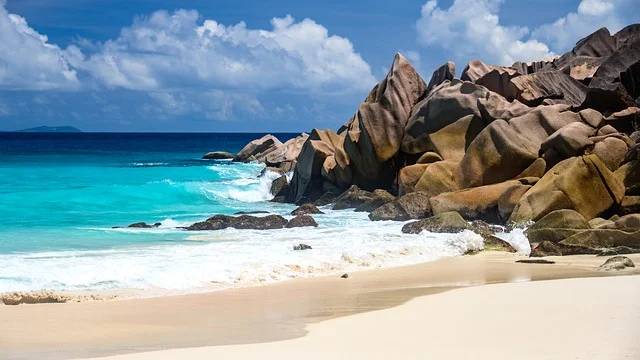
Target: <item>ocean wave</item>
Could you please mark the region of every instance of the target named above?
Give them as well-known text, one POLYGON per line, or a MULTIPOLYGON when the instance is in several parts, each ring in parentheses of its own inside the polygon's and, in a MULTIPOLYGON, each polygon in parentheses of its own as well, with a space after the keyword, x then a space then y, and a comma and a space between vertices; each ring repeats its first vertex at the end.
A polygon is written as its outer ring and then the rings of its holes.
MULTIPOLYGON (((211 288, 212 282, 218 288, 255 285, 301 277, 317 276, 375 268, 406 265, 432 261, 443 257, 454 256, 482 248, 482 237, 469 231, 456 234, 434 234, 426 232, 418 235, 408 235, 401 232, 403 222, 370 222, 365 214, 346 211, 330 211, 324 215, 315 215, 320 227, 261 231, 228 229, 223 231, 195 233, 180 231, 183 242, 164 245, 146 246, 88 251, 64 251, 35 254, 20 254, 0 255, 0 292, 46 290, 56 291, 101 292, 122 289, 154 290, 162 293, 199 291, 211 288), (293 251, 292 246, 300 243, 310 244, 314 249, 306 251, 293 251)), ((162 224, 168 228, 146 229, 114 229, 113 231, 171 231, 181 223, 166 219, 162 224)))
POLYGON ((154 162, 142 163, 135 162, 130 164, 130 165, 134 167, 156 167, 169 165, 169 163, 158 162, 154 162))

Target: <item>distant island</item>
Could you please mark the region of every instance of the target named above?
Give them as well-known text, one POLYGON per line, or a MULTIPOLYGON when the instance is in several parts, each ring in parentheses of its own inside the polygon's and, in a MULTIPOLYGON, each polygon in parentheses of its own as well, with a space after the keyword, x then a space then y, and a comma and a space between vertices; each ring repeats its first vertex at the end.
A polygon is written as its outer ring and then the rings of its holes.
POLYGON ((79 133, 83 131, 71 126, 40 126, 38 127, 31 128, 19 130, 15 132, 30 132, 51 133, 79 133))

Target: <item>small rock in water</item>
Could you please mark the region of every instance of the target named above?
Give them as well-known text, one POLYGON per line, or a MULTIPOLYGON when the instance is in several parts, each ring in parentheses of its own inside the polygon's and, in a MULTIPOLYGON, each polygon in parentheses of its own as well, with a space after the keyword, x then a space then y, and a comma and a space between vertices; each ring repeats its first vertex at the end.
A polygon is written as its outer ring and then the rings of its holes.
POLYGON ((319 214, 324 214, 323 212, 318 209, 316 205, 309 203, 302 205, 291 212, 291 215, 295 215, 294 216, 298 215, 319 214))
POLYGON ((349 275, 346 273, 341 276, 342 279, 346 279, 349 278, 349 275))
POLYGON ((293 246, 293 250, 301 251, 304 250, 308 250, 312 249, 312 247, 306 244, 298 244, 300 245, 295 245, 293 246))
POLYGON ((126 226, 129 228, 156 228, 160 226, 162 224, 160 223, 156 223, 152 225, 150 225, 144 222, 139 222, 126 226))
POLYGON ((524 260, 517 260, 516 263, 535 264, 555 264, 555 261, 548 260, 542 259, 528 259, 524 260))
POLYGON ((234 213, 234 215, 244 215, 261 214, 267 214, 270 212, 266 211, 241 211, 234 213))
POLYGON ((293 218, 293 219, 289 221, 286 227, 289 228, 310 227, 317 227, 318 225, 317 223, 311 216, 307 215, 298 215, 293 218))
POLYGON ((600 269, 605 271, 616 270, 622 270, 628 267, 636 267, 632 260, 627 257, 623 256, 614 256, 606 261, 605 263, 600 266, 600 269))

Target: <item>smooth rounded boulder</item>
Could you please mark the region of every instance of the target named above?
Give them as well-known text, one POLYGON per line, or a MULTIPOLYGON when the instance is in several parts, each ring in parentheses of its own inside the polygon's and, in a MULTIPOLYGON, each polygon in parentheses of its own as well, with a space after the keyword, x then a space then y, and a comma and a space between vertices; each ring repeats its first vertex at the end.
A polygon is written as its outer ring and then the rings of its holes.
POLYGON ((429 218, 405 224, 402 229, 402 232, 408 234, 419 234, 423 231, 427 231, 435 233, 457 233, 462 231, 471 229, 471 226, 463 219, 461 215, 456 212, 445 212, 447 213, 442 213, 429 218))
POLYGON ((595 154, 567 159, 559 163, 543 176, 522 198, 516 206, 510 218, 510 222, 520 224, 530 221, 537 221, 554 210, 567 209, 573 209, 580 213, 587 221, 599 216, 622 201, 625 189, 622 183, 604 164, 595 154))
POLYGON ((430 196, 428 194, 420 192, 414 192, 399 197, 394 200, 383 205, 372 212, 369 215, 370 220, 375 221, 391 220, 398 221, 404 221, 414 219, 419 219, 426 218, 433 215, 431 209, 429 201, 430 196))

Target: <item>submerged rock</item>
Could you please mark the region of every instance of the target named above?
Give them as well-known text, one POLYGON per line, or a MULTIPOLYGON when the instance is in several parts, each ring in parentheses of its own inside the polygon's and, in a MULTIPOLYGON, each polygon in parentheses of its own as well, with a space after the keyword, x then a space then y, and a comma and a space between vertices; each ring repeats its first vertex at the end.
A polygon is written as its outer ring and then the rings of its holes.
POLYGON ((385 190, 379 189, 373 190, 372 198, 366 201, 360 205, 355 208, 355 212, 370 212, 374 211, 378 208, 394 200, 396 198, 385 190))
POLYGON ((241 215, 236 217, 225 215, 215 215, 205 221, 193 224, 186 229, 191 231, 212 230, 220 230, 228 228, 260 230, 277 229, 281 229, 286 227, 288 223, 286 219, 279 215, 269 215, 262 217, 257 217, 249 215, 241 215))
POLYGON ((129 228, 156 228, 162 225, 160 224, 162 223, 155 223, 152 225, 150 225, 144 222, 140 222, 132 224, 131 224, 126 227, 129 228))
POLYGON ((312 248, 310 245, 304 244, 298 244, 300 245, 295 245, 293 246, 293 250, 297 251, 301 251, 313 249, 312 248))
POLYGON ((323 214, 325 213, 318 209, 316 205, 309 203, 300 206, 291 212, 291 215, 296 215, 315 214, 323 214))
POLYGON ((286 226, 287 228, 308 227, 317 227, 318 225, 317 223, 311 216, 307 215, 297 215, 291 220, 290 220, 286 226))
POLYGON ((236 156, 235 155, 231 153, 222 151, 213 151, 215 152, 210 152, 204 155, 202 159, 213 160, 219 160, 232 159, 236 156))

